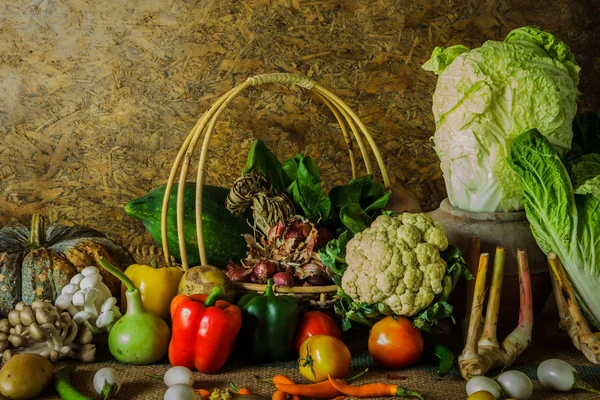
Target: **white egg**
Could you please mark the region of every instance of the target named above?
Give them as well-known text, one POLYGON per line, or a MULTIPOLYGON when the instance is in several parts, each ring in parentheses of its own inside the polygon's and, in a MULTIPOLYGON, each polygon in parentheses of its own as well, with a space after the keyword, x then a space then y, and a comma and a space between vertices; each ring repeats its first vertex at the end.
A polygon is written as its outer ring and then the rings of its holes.
POLYGON ((181 366, 176 366, 169 369, 164 375, 164 383, 169 387, 180 384, 186 385, 191 387, 194 383, 194 379, 193 372, 189 369, 185 367, 181 366))
POLYGON ((192 387, 184 384, 175 384, 177 385, 170 386, 166 392, 163 400, 197 400, 197 396, 196 393, 192 387))
POLYGON ((467 395, 469 396, 474 393, 480 391, 488 391, 497 399, 501 396, 501 389, 497 382, 490 378, 485 376, 477 376, 470 379, 467 383, 466 387, 467 395))
POLYGON ((514 370, 510 370, 503 373, 496 379, 506 397, 511 397, 517 400, 527 400, 532 396, 533 390, 533 386, 531 380, 522 372, 514 370))

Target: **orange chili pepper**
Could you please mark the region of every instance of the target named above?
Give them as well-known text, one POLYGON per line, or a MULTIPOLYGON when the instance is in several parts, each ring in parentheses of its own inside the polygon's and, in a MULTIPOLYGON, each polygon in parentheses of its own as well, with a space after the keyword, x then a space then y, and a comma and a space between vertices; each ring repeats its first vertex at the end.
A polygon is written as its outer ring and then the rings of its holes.
POLYGON ((272 383, 275 384, 295 384, 293 380, 290 378, 284 375, 275 375, 271 380, 272 383))
POLYGON ((284 392, 280 390, 276 390, 278 391, 275 391, 272 397, 272 400, 287 400, 287 394, 284 392))
MULTIPOLYGON (((334 388, 329 381, 325 381, 311 384, 293 384, 292 380, 282 375, 277 375, 278 379, 282 379, 282 384, 275 382, 278 390, 281 390, 290 395, 293 395, 292 400, 299 400, 299 396, 302 396, 314 398, 332 398, 339 397, 343 394, 334 388), (284 378, 289 380, 292 384, 284 383, 283 381, 284 378)), ((367 372, 368 372, 368 368, 362 372, 346 380, 349 382, 356 380, 367 372)))
POLYGON ((335 389, 341 393, 348 396, 361 398, 370 397, 368 398, 388 396, 409 397, 415 397, 422 400, 424 398, 422 394, 418 392, 409 390, 399 385, 383 383, 373 383, 355 386, 349 385, 342 379, 335 379, 328 373, 328 380, 335 389))
POLYGON ((298 396, 303 396, 311 398, 323 398, 328 399, 340 396, 342 393, 335 389, 329 381, 323 381, 323 382, 311 384, 275 384, 276 388, 288 394, 298 396))
POLYGON ((229 385, 234 393, 239 394, 251 395, 252 393, 249 388, 244 387, 240 388, 234 384, 230 379, 229 381, 229 385))
MULTIPOLYGON (((267 382, 275 384, 294 385, 294 381, 284 375, 276 375, 270 379, 262 379, 263 382, 267 382)), ((291 400, 300 400, 300 396, 292 396, 291 400)))
POLYGON ((209 400, 211 392, 205 389, 196 389, 195 391, 198 396, 199 396, 201 400, 209 400))

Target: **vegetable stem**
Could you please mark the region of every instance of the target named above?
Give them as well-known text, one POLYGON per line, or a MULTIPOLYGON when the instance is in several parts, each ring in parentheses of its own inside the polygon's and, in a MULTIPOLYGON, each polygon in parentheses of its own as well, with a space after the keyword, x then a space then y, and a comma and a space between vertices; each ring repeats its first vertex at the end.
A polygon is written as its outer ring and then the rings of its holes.
POLYGON ((24 245, 28 248, 33 250, 39 248, 43 247, 45 244, 45 220, 43 216, 38 214, 33 214, 32 217, 30 229, 30 233, 29 237, 24 245))
POLYGON ((479 258, 479 262, 474 291, 467 338, 465 348, 461 357, 465 359, 478 358, 479 356, 477 349, 477 337, 479 332, 483 306, 485 299, 485 290, 487 274, 489 255, 488 253, 482 253, 479 258))
POLYGON ((504 274, 504 270, 506 253, 506 249, 498 246, 496 250, 494 261, 493 273, 486 313, 483 333, 479 341, 479 346, 498 348, 499 346, 497 338, 497 326, 500 304, 501 294, 504 274))
POLYGON ((224 293, 223 289, 218 286, 214 286, 204 303, 205 308, 206 307, 211 307, 215 305, 216 301, 223 297, 224 293))
POLYGON ((116 267, 112 265, 103 257, 98 257, 98 261, 102 267, 117 278, 126 286, 128 291, 138 290, 137 288, 131 279, 116 267))
POLYGON ((588 383, 582 380, 577 372, 573 372, 574 376, 574 381, 573 388, 582 390, 587 391, 591 393, 600 394, 600 390, 598 390, 593 387, 588 383))
POLYGON ((102 400, 107 400, 113 397, 117 391, 118 387, 117 383, 113 383, 105 382, 100 394, 102 400))
POLYGON ((273 290, 274 280, 273 278, 269 278, 267 281, 267 286, 265 290, 264 296, 272 296, 274 295, 273 290))

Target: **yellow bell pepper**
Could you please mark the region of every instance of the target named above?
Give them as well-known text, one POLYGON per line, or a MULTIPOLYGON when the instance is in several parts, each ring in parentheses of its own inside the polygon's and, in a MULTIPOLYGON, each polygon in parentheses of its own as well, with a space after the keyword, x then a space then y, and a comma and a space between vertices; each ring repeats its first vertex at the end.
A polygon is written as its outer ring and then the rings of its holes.
MULTIPOLYGON (((170 319, 170 306, 171 300, 177 295, 179 283, 183 275, 183 271, 175 267, 163 267, 159 268, 147 265, 133 264, 128 267, 125 271, 125 275, 129 277, 140 291, 144 307, 146 311, 151 312, 166 320, 170 319)), ((127 303, 125 295, 126 289, 123 284, 121 287, 121 309, 124 314, 126 311, 127 303)))

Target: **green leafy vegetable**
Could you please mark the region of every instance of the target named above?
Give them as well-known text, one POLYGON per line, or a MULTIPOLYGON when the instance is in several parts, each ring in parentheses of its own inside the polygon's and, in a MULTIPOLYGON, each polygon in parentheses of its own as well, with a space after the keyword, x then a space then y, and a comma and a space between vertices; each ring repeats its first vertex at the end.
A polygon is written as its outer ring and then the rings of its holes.
POLYGON ((246 166, 243 170, 244 175, 249 174, 251 171, 256 170, 266 177, 277 190, 281 192, 285 192, 285 186, 282 166, 277 158, 259 138, 253 145, 248 155, 246 166))
POLYGON ((303 211, 303 215, 313 222, 328 219, 331 208, 331 200, 325 194, 321 185, 320 173, 318 167, 310 157, 299 154, 285 162, 283 169, 288 179, 291 183, 287 186, 287 192, 292 198, 297 207, 303 211))
POLYGON ((592 178, 591 170, 586 173, 589 158, 598 159, 594 157, 582 157, 572 162, 571 171, 577 171, 574 176, 587 176, 585 183, 579 186, 581 194, 576 194, 567 168, 548 140, 536 130, 530 130, 518 136, 513 142, 510 165, 518 174, 522 188, 522 199, 532 232, 540 248, 546 253, 553 251, 560 257, 578 297, 583 310, 589 320, 596 328, 600 328, 600 253, 600 199, 594 196, 600 189, 598 176, 592 178))
POLYGON ((360 232, 368 227, 373 220, 387 204, 391 194, 391 190, 385 190, 381 183, 373 181, 372 175, 367 175, 353 179, 346 185, 334 187, 329 194, 332 209, 331 218, 333 223, 336 228, 342 231, 348 229, 355 233, 360 232))
POLYGON ((470 50, 463 46, 435 49, 430 59, 423 67, 439 76, 433 99, 433 111, 436 123, 436 131, 434 137, 435 149, 440 159, 449 199, 453 206, 465 210, 490 212, 519 210, 523 208, 518 175, 510 168, 506 161, 510 154, 512 140, 524 131, 535 128, 545 136, 557 152, 564 155, 571 146, 573 118, 576 114, 580 68, 568 46, 553 35, 536 27, 527 26, 511 31, 503 42, 487 41, 481 47, 470 50))
POLYGON ((577 159, 571 167, 571 174, 573 178, 575 193, 584 195, 586 194, 590 194, 600 199, 600 154, 593 153, 591 154, 586 154, 577 159))
POLYGON ((343 225, 347 227, 354 233, 360 232, 364 230, 369 226, 371 222, 371 218, 359 203, 349 203, 341 208, 340 213, 340 219, 343 225))

